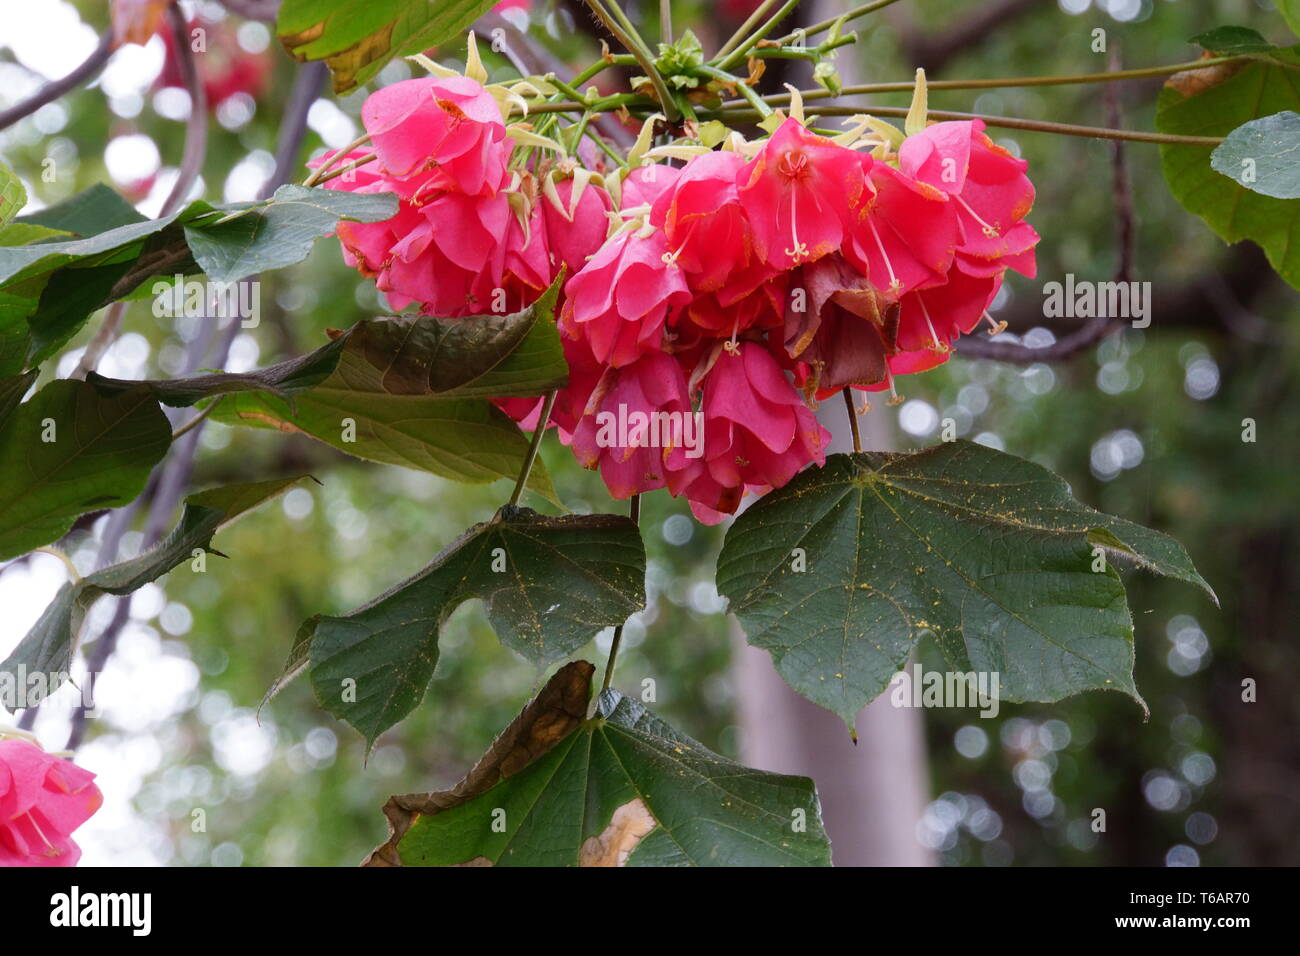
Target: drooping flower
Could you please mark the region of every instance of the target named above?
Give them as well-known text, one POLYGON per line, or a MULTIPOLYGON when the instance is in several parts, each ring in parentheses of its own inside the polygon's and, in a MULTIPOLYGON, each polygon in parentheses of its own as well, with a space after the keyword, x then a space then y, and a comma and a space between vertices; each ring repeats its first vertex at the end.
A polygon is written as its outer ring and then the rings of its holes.
POLYGON ((674 183, 681 172, 681 168, 652 163, 646 163, 632 169, 622 181, 620 209, 629 210, 644 206, 652 206, 660 194, 674 183))
POLYGON ((74 866, 82 853, 70 834, 99 809, 103 796, 92 781, 95 775, 66 760, 47 753, 33 743, 18 739, 0 739, 0 866, 74 866))
POLYGON ((955 207, 944 192, 908 177, 886 164, 878 163, 871 168, 869 177, 876 197, 864 218, 848 232, 843 253, 872 283, 880 293, 895 301, 912 290, 942 283, 953 262, 959 239, 959 232, 955 207))
POLYGON ((659 349, 669 311, 687 304, 692 297, 680 268, 666 258, 667 248, 662 231, 655 230, 646 235, 628 230, 607 241, 583 269, 565 283, 566 300, 559 322, 563 334, 586 339, 597 361, 617 367, 630 364, 645 353, 659 349))
POLYGON ((809 394, 832 392, 848 385, 876 384, 886 379, 888 355, 894 350, 900 310, 840 255, 831 255, 804 266, 792 275, 792 293, 787 297, 784 328, 784 348, 789 357, 807 364, 808 372, 804 385, 809 394))
POLYGON ((506 184, 509 147, 504 143, 505 129, 497 102, 479 83, 466 77, 408 79, 381 88, 367 98, 362 108, 362 120, 372 139, 373 150, 399 196, 419 201, 431 191, 445 190, 477 195, 494 193, 506 184))
POLYGON ((724 514, 733 513, 746 491, 783 486, 808 463, 824 464, 829 433, 821 426, 767 349, 760 342, 742 341, 732 348, 720 348, 712 366, 702 380, 705 470, 684 490, 699 520, 714 524, 724 514))
POLYGON ((571 446, 583 466, 599 470, 612 496, 619 499, 666 486, 676 495, 704 468, 700 456, 704 436, 689 399, 685 376, 675 359, 663 352, 648 352, 630 365, 606 370, 572 436, 571 446))
POLYGON ((663 229, 670 253, 686 273, 692 290, 698 293, 716 291, 729 283, 734 275, 748 268, 752 257, 750 227, 740 203, 735 180, 745 162, 736 152, 714 151, 690 159, 672 183, 659 194, 653 205, 650 217, 650 225, 663 229))
POLYGON ((977 327, 1001 285, 1001 275, 991 277, 971 276, 959 270, 952 270, 945 284, 909 294, 901 300, 897 344, 899 353, 890 364, 891 371, 900 374, 923 371, 946 362, 952 343, 962 334, 969 333, 977 327))
POLYGON ((860 219, 873 192, 865 176, 872 166, 871 157, 853 151, 809 131, 793 117, 788 119, 773 133, 755 158, 738 173, 738 197, 751 225, 757 256, 775 268, 786 269, 818 258, 840 248, 847 230, 860 219))
POLYGON ((554 267, 565 266, 570 277, 581 270, 602 245, 607 237, 610 221, 607 214, 614 206, 606 189, 589 182, 577 193, 576 179, 569 178, 556 182, 554 197, 547 197, 539 201, 544 217, 546 230, 554 267))
POLYGON ((1040 236, 1024 219, 1033 205, 1035 189, 1025 173, 1028 163, 995 144, 982 132, 986 124, 977 119, 937 123, 905 139, 899 148, 899 163, 902 173, 949 193, 956 205, 961 236, 957 251, 957 266, 972 275, 992 276, 1009 267, 1031 278, 1036 273, 1033 249, 1040 236))

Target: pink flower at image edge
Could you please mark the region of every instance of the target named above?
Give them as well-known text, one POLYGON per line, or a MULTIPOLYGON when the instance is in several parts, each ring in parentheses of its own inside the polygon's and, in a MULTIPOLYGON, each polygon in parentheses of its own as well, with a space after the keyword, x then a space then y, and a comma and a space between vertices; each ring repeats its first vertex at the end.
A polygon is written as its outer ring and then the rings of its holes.
POLYGON ((24 740, 0 739, 0 866, 74 866, 81 856, 81 850, 71 838, 71 834, 102 806, 102 794, 92 781, 95 775, 24 740))

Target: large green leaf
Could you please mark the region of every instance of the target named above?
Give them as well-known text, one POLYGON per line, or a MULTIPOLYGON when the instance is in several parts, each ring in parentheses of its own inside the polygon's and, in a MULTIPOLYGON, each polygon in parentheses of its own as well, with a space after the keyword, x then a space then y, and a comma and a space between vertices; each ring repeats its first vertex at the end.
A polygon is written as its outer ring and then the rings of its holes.
POLYGON ((397 213, 397 198, 390 194, 366 194, 290 185, 281 186, 269 201, 224 207, 233 211, 228 216, 185 226, 185 237, 196 262, 213 282, 233 282, 261 272, 292 265, 305 259, 316 240, 334 231, 340 219, 374 223, 391 218, 397 213))
POLYGON ((1120 690, 1141 701, 1133 681, 1133 629, 1120 576, 1109 563, 1094 571, 1094 551, 1208 588, 1177 541, 1133 523, 1099 513, 1073 500, 1064 481, 1038 465, 976 444, 955 441, 912 454, 830 456, 824 468, 807 470, 735 519, 718 560, 717 585, 740 620, 752 645, 769 650, 780 674, 799 693, 852 723, 859 710, 884 689, 923 634, 932 632, 954 671, 999 673, 999 698, 1011 701, 1053 701, 1086 689, 1120 690))
POLYGON ((658 866, 826 866, 831 861, 813 781, 748 768, 727 760, 674 729, 633 700, 611 689, 600 694, 592 718, 586 720, 593 665, 577 660, 560 669, 496 741, 467 777, 452 790, 392 797, 384 807, 392 837, 368 857, 365 865, 658 866))
POLYGON ((340 617, 319 616, 307 622, 291 653, 285 674, 272 693, 307 666, 321 706, 359 730, 370 743, 417 706, 437 665, 440 629, 454 610, 467 600, 482 599, 491 623, 503 643, 539 666, 566 657, 606 627, 618 625, 644 606, 645 553, 638 529, 628 517, 610 515, 543 516, 529 510, 506 506, 490 521, 472 528, 441 553, 425 569, 359 609, 340 617))
MULTIPOLYGON (((87 612, 105 594, 126 595, 194 558, 196 551, 208 551, 215 532, 258 505, 278 495, 305 479, 306 475, 257 483, 218 487, 187 497, 180 521, 167 538, 143 555, 102 569, 76 581, 64 584, 38 621, 0 667, 1 673, 37 672, 66 677, 76 650, 78 635, 87 612)), ((58 684, 51 681, 51 693, 58 684)))
POLYGON ((4 226, 14 219, 26 204, 27 200, 26 190, 19 179, 6 164, 0 161, 0 227, 4 226))
POLYGON ((461 32, 494 6, 495 0, 367 0, 363 4, 350 0, 286 0, 280 5, 276 31, 289 53, 301 60, 325 60, 332 71, 335 93, 343 93, 369 80, 393 57, 410 55, 459 39, 461 32))
MULTIPOLYGON (((1272 50, 1267 57, 1188 72, 1171 78, 1159 96, 1155 125, 1160 132, 1187 135, 1228 137, 1245 124, 1276 114, 1300 109, 1300 47, 1272 50)), ((1300 289, 1300 199, 1282 199, 1254 191, 1212 167, 1213 146, 1160 145, 1164 176, 1175 197, 1188 211, 1202 218, 1217 234, 1231 244, 1248 238, 1262 246, 1275 270, 1290 284, 1300 289)), ((1242 173, 1238 156, 1238 168, 1231 172, 1242 173)))
POLYGON ((148 475, 170 446, 171 426, 148 388, 142 387, 106 394, 87 382, 57 379, 12 411, 0 432, 0 561, 52 542, 67 532, 78 515, 93 509, 119 507, 141 492, 148 475))
POLYGON ((31 214, 21 217, 19 224, 38 226, 84 237, 94 235, 116 227, 147 221, 145 217, 120 195, 104 184, 98 183, 77 194, 31 214))
POLYGON ((1212 167, 1252 191, 1280 199, 1300 199, 1300 114, 1288 111, 1248 122, 1234 130, 1212 154, 1212 167))
MULTIPOLYGON (((423 470, 459 481, 481 483, 518 476, 529 444, 512 420, 485 397, 537 396, 567 382, 567 368, 553 318, 558 281, 536 303, 519 313, 447 319, 420 316, 384 318, 361 322, 350 330, 336 369, 325 381, 288 401, 265 393, 245 393, 228 398, 212 414, 220 422, 302 432, 357 457, 423 470)), ((549 477, 539 459, 529 476, 529 488, 556 501, 549 477)))

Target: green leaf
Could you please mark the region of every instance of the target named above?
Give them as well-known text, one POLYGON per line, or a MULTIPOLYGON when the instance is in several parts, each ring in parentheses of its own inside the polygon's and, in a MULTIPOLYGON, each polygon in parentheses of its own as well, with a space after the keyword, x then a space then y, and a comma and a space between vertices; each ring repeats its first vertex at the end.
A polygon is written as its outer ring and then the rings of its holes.
POLYGON ((8 376, 0 379, 0 434, 3 434, 4 427, 9 417, 19 404, 37 377, 38 372, 34 370, 24 374, 8 376))
MULTIPOLYGON (((485 398, 535 396, 564 385, 568 371, 552 316, 559 280, 531 307, 517 313, 448 319, 421 316, 384 318, 360 322, 351 329, 334 373, 315 387, 296 395, 292 403, 266 393, 244 393, 225 400, 212 414, 217 421, 305 433, 356 457, 423 470, 462 482, 481 483, 518 476, 529 444, 512 419, 485 398)), ((553 501, 558 499, 540 459, 530 474, 528 487, 553 501)))
POLYGON ((1238 26, 1222 26, 1195 36, 1189 41, 1218 56, 1230 56, 1244 54, 1266 53, 1278 49, 1255 30, 1238 26))
POLYGON ((1278 9, 1294 33, 1300 36, 1300 0, 1276 0, 1278 9))
POLYGON ((1234 130, 1212 154, 1211 165, 1217 171, 1255 192, 1281 199, 1300 199, 1300 114, 1288 111, 1248 122, 1234 130))
POLYGON ((339 356, 346 345, 348 334, 344 333, 315 351, 262 369, 244 373, 211 373, 179 379, 134 381, 108 378, 93 372, 88 374, 87 380, 96 385, 103 394, 113 394, 141 387, 148 388, 160 402, 175 407, 185 407, 211 396, 235 392, 265 391, 278 396, 290 396, 322 383, 337 367, 339 356))
POLYGON ((49 238, 68 235, 63 231, 31 223, 24 220, 11 222, 4 226, 0 227, 0 246, 15 246, 24 245, 49 238))
POLYGON ((28 364, 37 365, 57 352, 78 331, 93 312, 115 299, 129 296, 150 277, 205 270, 213 282, 233 282, 258 272, 297 263, 307 256, 314 241, 334 231, 340 218, 371 222, 389 218, 396 213, 396 199, 388 194, 362 195, 293 185, 281 187, 270 200, 219 206, 196 200, 174 215, 145 221, 110 189, 93 189, 21 221, 26 227, 40 226, 73 232, 110 226, 87 236, 0 247, 0 282, 10 294, 21 293, 10 305, 11 309, 22 307, 30 329, 28 364))
POLYGON ((50 683, 51 693, 70 670, 83 620, 95 602, 105 594, 126 595, 195 557, 195 551, 209 551, 214 533, 246 512, 304 480, 306 476, 288 478, 212 489, 187 497, 180 521, 165 540, 144 554, 104 568, 84 578, 63 585, 45 612, 7 659, 0 666, 0 673, 44 673, 60 677, 50 683))
POLYGON ((976 444, 955 441, 912 454, 830 456, 824 468, 807 470, 736 518, 718 560, 717 583, 753 645, 770 651, 779 673, 798 693, 841 716, 850 725, 863 706, 883 691, 924 633, 932 633, 954 671, 999 673, 999 698, 1011 701, 1053 701, 1086 689, 1120 690, 1141 701, 1133 682, 1133 629, 1120 576, 1109 564, 1094 572, 1094 546, 1105 554, 1209 589, 1178 542, 1132 523, 1100 513, 1073 500, 1064 481, 1038 465, 976 444))
POLYGON ((185 226, 185 237, 198 265, 213 282, 233 282, 261 272, 292 265, 305 259, 316 240, 334 231, 340 219, 364 222, 376 222, 392 218, 397 212, 397 198, 390 194, 366 194, 291 185, 281 185, 269 202, 238 204, 224 208, 240 213, 232 217, 185 226))
MULTIPOLYGON (((607 626, 616 626, 644 607, 645 551, 637 528, 628 517, 609 515, 542 516, 530 510, 506 506, 490 521, 470 529, 434 559, 426 568, 361 608, 341 617, 320 616, 306 623, 298 641, 306 641, 306 662, 318 700, 326 710, 349 723, 365 736, 369 744, 418 705, 437 664, 440 629, 454 610, 467 600, 481 599, 501 642, 540 667, 571 654, 607 626)), ((302 648, 296 644, 288 672, 273 691, 295 675, 293 661, 303 662, 302 648)))
POLYGON ((7 225, 21 210, 27 204, 27 196, 26 191, 20 180, 6 164, 0 161, 0 227, 7 225))
MULTIPOLYGON (((1227 64, 1177 75, 1168 80, 1157 102, 1156 127, 1160 132, 1186 135, 1226 137, 1251 121, 1300 108, 1300 46, 1272 51, 1269 59, 1227 64)), ((1202 218, 1221 238, 1232 244, 1248 238, 1262 247, 1274 269, 1290 284, 1300 289, 1300 200, 1279 198, 1249 189, 1212 167, 1213 146, 1160 145, 1163 174, 1173 194, 1186 210, 1202 218)), ((1240 175, 1241 166, 1231 172, 1240 175)))
POLYGON ((93 509, 118 507, 132 500, 142 489, 149 473, 170 447, 171 426, 147 387, 105 394, 89 383, 72 380, 52 381, 10 414, 0 433, 0 561, 52 542, 66 533, 78 515, 93 509))
POLYGON ((143 222, 147 219, 121 196, 106 185, 98 183, 85 190, 55 204, 21 218, 17 222, 86 237, 121 226, 143 222))
POLYGON ((610 689, 599 696, 592 719, 586 719, 593 664, 577 660, 560 669, 495 742, 464 780, 451 790, 391 797, 383 809, 390 824, 390 840, 367 857, 364 865, 647 866, 829 866, 831 849, 822 825, 819 801, 812 780, 747 768, 718 755, 674 729, 632 699, 610 689))
POLYGON ((342 94, 371 79, 393 57, 410 55, 462 39, 462 31, 493 7, 495 0, 368 0, 364 4, 351 0, 284 0, 279 9, 276 32, 289 53, 299 60, 325 60, 333 74, 334 91, 342 94))

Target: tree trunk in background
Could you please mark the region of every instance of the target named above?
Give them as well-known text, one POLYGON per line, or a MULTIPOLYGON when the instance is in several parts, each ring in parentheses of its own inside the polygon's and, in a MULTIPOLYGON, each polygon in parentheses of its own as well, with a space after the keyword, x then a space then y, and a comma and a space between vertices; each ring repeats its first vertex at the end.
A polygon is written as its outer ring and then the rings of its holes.
MULTIPOLYGON (((769 653, 747 646, 738 624, 733 624, 735 650, 733 672, 738 694, 742 762, 761 769, 810 776, 816 783, 836 865, 909 866, 934 865, 934 855, 917 841, 914 831, 929 798, 928 764, 920 709, 894 708, 884 694, 857 716, 858 745, 854 745, 840 718, 802 698, 788 687, 773 667, 769 653)), ((883 401, 873 395, 874 411, 860 418, 865 448, 887 450, 893 446, 889 420, 883 401)), ((832 451, 852 451, 843 402, 838 398, 826 401, 818 416, 835 436, 832 451)), ((846 84, 865 82, 862 58, 851 47, 841 50, 835 64, 846 84)), ((814 22, 841 15, 850 5, 843 0, 821 0, 805 7, 805 16, 814 22)))
MULTIPOLYGON (((756 768, 811 777, 816 782, 836 866, 933 866, 933 855, 916 840, 915 828, 929 798, 928 767, 920 709, 895 708, 884 694, 859 714, 856 723, 859 739, 855 747, 841 718, 797 695, 778 675, 767 652, 746 645, 738 624, 733 624, 734 643, 733 676, 737 689, 742 763, 756 768)), ((881 450, 891 445, 883 404, 877 399, 874 412, 861 417, 864 447, 881 450)), ((820 414, 835 434, 847 431, 842 401, 828 399, 820 414)), ((832 450, 849 451, 836 437, 832 450)))

